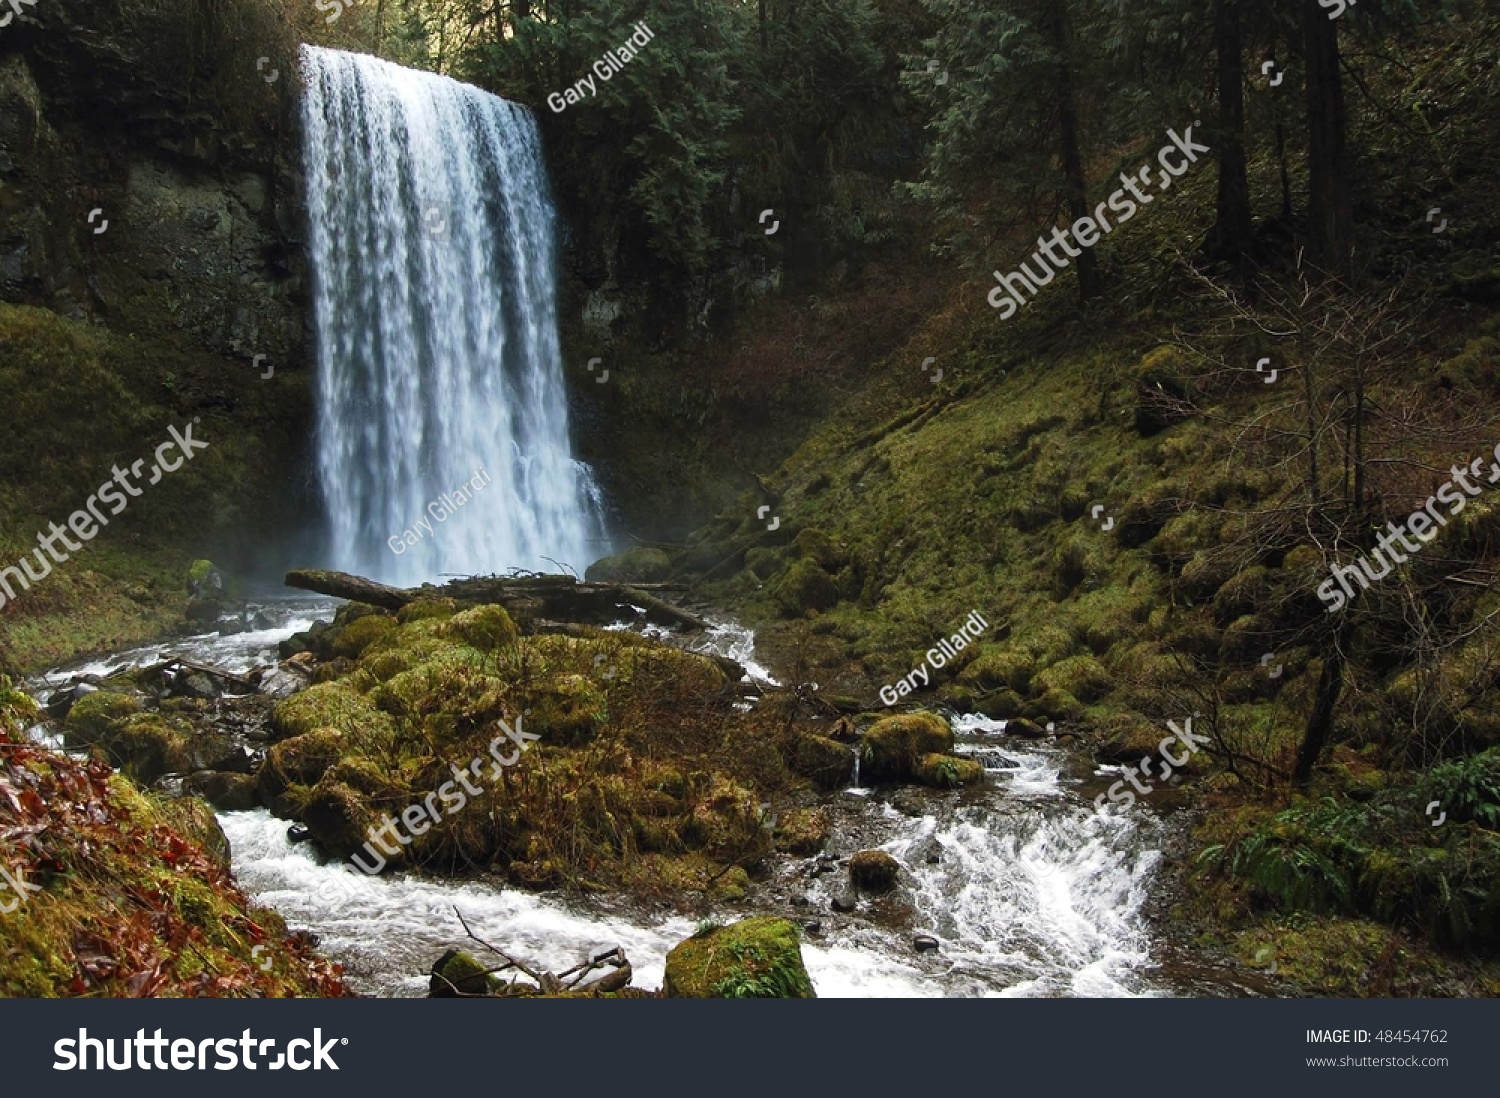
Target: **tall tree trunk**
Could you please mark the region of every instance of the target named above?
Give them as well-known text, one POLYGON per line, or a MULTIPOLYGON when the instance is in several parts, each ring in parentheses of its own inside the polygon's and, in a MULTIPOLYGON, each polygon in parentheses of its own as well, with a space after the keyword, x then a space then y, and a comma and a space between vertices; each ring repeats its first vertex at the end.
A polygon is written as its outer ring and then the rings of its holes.
MULTIPOLYGON (((1058 55, 1057 92, 1059 99, 1059 124, 1062 160, 1070 215, 1073 222, 1090 214, 1087 196, 1087 185, 1080 144, 1080 129, 1073 80, 1073 52, 1072 33, 1066 0, 1051 0, 1051 11, 1054 46, 1058 55)), ((1082 254, 1074 260, 1079 276, 1080 300, 1085 303, 1097 295, 1100 289, 1096 255, 1091 248, 1082 248, 1082 254)))
POLYGON ((1218 77, 1219 125, 1216 143, 1218 150, 1218 178, 1216 223, 1212 241, 1212 252, 1223 258, 1238 259, 1249 246, 1252 229, 1251 204, 1244 139, 1244 83, 1240 0, 1215 0, 1214 11, 1218 77))
POLYGON ((1325 10, 1311 3, 1302 4, 1306 64, 1307 111, 1309 132, 1309 214, 1312 258, 1320 268, 1337 276, 1347 276, 1352 266, 1353 226, 1351 170, 1347 145, 1347 117, 1342 89, 1336 21, 1328 20, 1325 10))
POLYGON ((1350 619, 1346 614, 1332 637, 1331 645, 1325 656, 1311 712, 1298 753, 1293 776, 1294 785, 1304 787, 1309 783, 1315 766, 1325 747, 1332 729, 1335 710, 1344 682, 1345 658, 1344 648, 1351 632, 1350 619))

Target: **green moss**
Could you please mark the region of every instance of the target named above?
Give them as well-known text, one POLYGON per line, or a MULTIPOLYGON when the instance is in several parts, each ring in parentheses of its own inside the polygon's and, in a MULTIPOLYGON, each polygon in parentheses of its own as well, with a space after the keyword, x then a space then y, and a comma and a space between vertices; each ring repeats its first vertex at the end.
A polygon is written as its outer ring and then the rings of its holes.
POLYGON ((983 781, 984 775, 983 765, 977 761, 947 754, 929 753, 921 757, 914 766, 913 775, 918 782, 936 788, 955 788, 960 786, 977 784, 983 781))
POLYGON ((835 580, 812 559, 803 558, 794 562, 773 588, 773 595, 786 617, 798 617, 832 608, 839 602, 839 592, 835 580))
POLYGON ((369 737, 389 736, 394 731, 389 716, 379 711, 373 703, 344 681, 315 685, 278 703, 273 711, 272 726, 280 737, 287 738, 325 728, 334 729, 352 736, 369 737))
POLYGON ((816 998, 801 955, 797 926, 786 919, 759 917, 712 929, 679 944, 667 955, 663 992, 668 997, 709 998, 816 998))
POLYGON ((127 718, 140 712, 140 704, 133 696, 102 690, 79 699, 69 712, 64 726, 69 743, 90 745, 102 742, 109 737, 115 728, 127 718))
POLYGON ((441 634, 450 637, 480 652, 489 653, 515 644, 519 636, 519 632, 507 611, 499 605, 484 605, 460 612, 445 622, 441 634))
POLYGON ((451 598, 422 598, 406 604, 397 613, 397 623, 404 625, 412 622, 428 620, 441 620, 450 618, 462 609, 462 604, 451 598))
POLYGON ((585 572, 586 579, 590 581, 625 583, 650 583, 664 581, 672 573, 672 559, 666 552, 658 548, 637 546, 614 556, 603 558, 590 565, 585 572))
POLYGON ((919 760, 926 754, 951 752, 954 742, 952 730, 946 721, 933 713, 919 712, 888 717, 878 721, 866 731, 861 742, 862 774, 874 780, 900 780, 913 777, 919 760))
POLYGON ((1058 662, 1037 675, 1032 686, 1044 695, 1053 691, 1064 692, 1085 703, 1091 703, 1104 697, 1114 687, 1113 679, 1093 656, 1079 655, 1058 662))
POLYGON ((787 749, 787 764, 794 773, 812 780, 823 789, 838 789, 846 787, 851 779, 855 753, 847 745, 810 733, 796 733, 789 741, 787 749))
POLYGON ((980 650, 980 655, 969 663, 958 676, 960 681, 987 690, 1005 687, 1018 692, 1025 692, 1029 687, 1036 663, 1035 659, 1029 652, 1010 647, 1001 648, 986 646, 980 650))
POLYGON ((360 617, 334 634, 330 648, 337 658, 358 659, 370 645, 392 633, 396 628, 396 623, 389 617, 375 613, 360 617))

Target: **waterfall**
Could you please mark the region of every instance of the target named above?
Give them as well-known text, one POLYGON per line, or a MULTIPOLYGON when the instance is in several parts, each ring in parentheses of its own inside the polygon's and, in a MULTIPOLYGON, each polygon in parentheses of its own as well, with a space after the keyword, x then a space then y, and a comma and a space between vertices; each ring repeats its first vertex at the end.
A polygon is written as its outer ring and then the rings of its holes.
POLYGON ((602 551, 599 495, 586 467, 571 456, 555 302, 554 214, 535 121, 525 108, 447 78, 410 70, 367 56, 304 46, 304 149, 318 357, 318 465, 336 566, 396 583, 413 584, 447 573, 491 573, 517 568, 557 571, 547 558, 581 570, 602 551))

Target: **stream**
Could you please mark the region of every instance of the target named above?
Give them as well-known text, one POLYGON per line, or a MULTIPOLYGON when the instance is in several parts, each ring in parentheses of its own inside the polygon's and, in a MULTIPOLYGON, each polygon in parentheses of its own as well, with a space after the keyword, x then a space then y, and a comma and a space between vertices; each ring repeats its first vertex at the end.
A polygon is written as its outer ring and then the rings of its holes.
MULTIPOLYGON (((1079 790, 1101 773, 1063 746, 1005 736, 1002 722, 955 716, 958 751, 984 763, 985 784, 953 793, 907 786, 886 790, 852 788, 822 797, 834 828, 824 855, 782 859, 744 902, 714 906, 721 923, 751 914, 783 914, 803 924, 805 963, 820 997, 1133 996, 1181 993, 1153 964, 1144 910, 1166 827, 1150 811, 1095 813, 1079 790), (886 897, 862 898, 856 912, 837 915, 830 905, 848 877, 837 859, 869 847, 886 850, 906 868, 901 887, 886 897), (937 949, 917 950, 915 935, 935 938, 937 949)), ((445 949, 466 944, 455 906, 483 938, 555 972, 570 968, 591 947, 623 946, 635 970, 635 987, 660 987, 666 952, 694 931, 695 921, 672 911, 651 912, 595 899, 587 909, 558 898, 480 882, 452 882, 402 872, 373 878, 336 863, 320 864, 309 845, 289 842, 288 823, 260 809, 218 815, 231 844, 234 874, 249 896, 281 913, 290 927, 317 935, 322 952, 343 965, 352 988, 371 996, 425 996, 429 967, 445 949)), ((30 684, 39 697, 79 674, 102 674, 176 655, 236 672, 276 661, 278 641, 332 616, 336 602, 316 598, 268 599, 255 607, 267 627, 229 635, 207 634, 145 646, 50 672, 30 684)), ((723 619, 693 646, 737 659, 762 682, 770 677, 754 660, 753 634, 723 619)))

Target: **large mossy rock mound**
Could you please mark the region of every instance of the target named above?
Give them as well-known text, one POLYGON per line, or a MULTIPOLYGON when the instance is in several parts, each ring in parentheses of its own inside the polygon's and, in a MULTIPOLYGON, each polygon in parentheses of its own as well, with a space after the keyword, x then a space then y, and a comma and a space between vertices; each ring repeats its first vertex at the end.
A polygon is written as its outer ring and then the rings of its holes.
POLYGON ((864 735, 861 747, 863 761, 862 776, 873 780, 910 780, 917 777, 919 765, 925 755, 950 753, 954 745, 954 737, 950 726, 944 719, 932 713, 920 712, 883 718, 870 727, 864 735))
POLYGON ((636 547, 619 554, 601 559, 590 565, 585 572, 585 580, 589 582, 652 583, 665 580, 672 571, 671 557, 664 550, 647 547, 636 547))
POLYGON ((788 920, 772 917, 756 917, 703 932, 675 946, 666 959, 663 993, 666 997, 693 998, 813 998, 817 997, 802 959, 797 926, 788 920))

